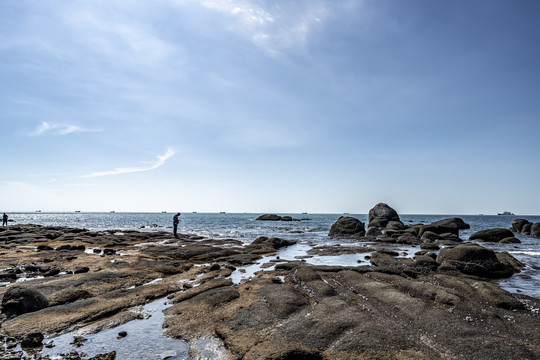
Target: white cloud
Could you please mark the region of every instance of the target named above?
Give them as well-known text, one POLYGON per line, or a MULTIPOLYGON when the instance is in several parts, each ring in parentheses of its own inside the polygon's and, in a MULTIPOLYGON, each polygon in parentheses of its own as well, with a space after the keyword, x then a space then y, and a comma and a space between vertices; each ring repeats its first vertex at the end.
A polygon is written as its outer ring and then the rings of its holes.
POLYGON ((33 131, 28 134, 30 136, 38 136, 43 135, 46 133, 50 133, 54 135, 65 135, 74 133, 89 132, 100 132, 104 129, 97 128, 91 129, 93 128, 86 128, 75 125, 70 125, 54 123, 44 121, 36 127, 33 131))
MULTIPOLYGON (((241 36, 247 37, 251 42, 271 56, 279 56, 284 50, 300 48, 305 45, 313 28, 321 23, 328 15, 329 11, 322 1, 310 1, 285 10, 279 5, 274 4, 272 8, 260 6, 253 1, 245 0, 232 0, 228 1, 216 0, 194 0, 207 9, 220 13, 229 18, 229 29, 241 36)), ((169 0, 178 3, 177 0, 169 0)))
POLYGON ((81 177, 99 177, 104 176, 124 174, 131 173, 149 171, 158 168, 165 164, 165 162, 175 154, 175 151, 169 147, 163 155, 158 155, 156 160, 153 162, 142 162, 148 164, 145 166, 120 168, 118 168, 108 171, 98 172, 94 172, 81 177))

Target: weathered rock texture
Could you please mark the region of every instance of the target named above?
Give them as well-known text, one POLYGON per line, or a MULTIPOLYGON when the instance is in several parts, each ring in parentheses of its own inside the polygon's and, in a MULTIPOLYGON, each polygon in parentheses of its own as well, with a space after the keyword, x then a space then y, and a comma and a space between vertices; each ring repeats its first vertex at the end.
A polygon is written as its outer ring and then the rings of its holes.
MULTIPOLYGON (((278 238, 260 238, 245 247, 240 241, 204 239, 194 241, 194 236, 183 234, 177 240, 168 232, 143 233, 124 231, 122 236, 112 231, 93 233, 86 230, 26 225, 13 227, 0 232, 0 268, 9 285, 0 288, 0 296, 8 302, 17 287, 16 280, 25 277, 25 286, 46 298, 49 306, 2 319, 1 330, 3 335, 39 344, 40 333, 47 337, 76 329, 84 333, 104 330, 137 318, 137 312, 131 311, 152 300, 167 296, 172 306, 167 310, 163 329, 167 335, 189 341, 207 337, 222 340, 230 359, 486 359, 540 359, 540 301, 523 295, 512 294, 491 283, 491 278, 517 271, 522 265, 507 253, 494 253, 477 245, 458 246, 441 252, 438 256, 429 250, 444 240, 456 245, 455 234, 423 233, 425 241, 418 237, 417 228, 407 227, 401 231, 395 223, 393 229, 385 228, 381 238, 366 237, 377 242, 417 242, 425 247, 412 258, 399 258, 399 252, 371 246, 371 266, 307 266, 301 261, 272 260, 249 281, 236 285, 228 278, 236 266, 251 264, 293 242, 278 238), (48 277, 41 277, 54 268, 61 271, 48 277)), ((314 249, 319 255, 366 252, 367 247, 325 245, 314 249)), ((106 357, 115 358, 111 351, 106 357)))
POLYGON ((436 259, 440 266, 439 271, 443 271, 456 270, 466 274, 474 275, 489 278, 495 278, 508 277, 520 270, 515 268, 512 263, 501 261, 495 252, 491 250, 475 244, 463 244, 455 247, 442 249, 436 259))
POLYGON ((46 297, 38 291, 30 287, 18 286, 11 286, 4 294, 2 301, 2 311, 6 316, 10 317, 36 311, 43 309, 49 306, 49 303, 46 297))
POLYGON ((532 223, 525 219, 516 219, 512 221, 512 225, 511 229, 512 231, 523 235, 527 235, 535 237, 540 238, 540 223, 532 223))
POLYGON ((470 240, 476 240, 488 242, 500 242, 501 240, 514 237, 513 233, 510 230, 501 228, 495 228, 491 229, 483 230, 476 232, 470 236, 470 240))
POLYGON ((369 212, 368 217, 369 221, 368 228, 373 226, 385 228, 390 221, 394 221, 401 222, 398 213, 391 207, 384 203, 379 203, 373 207, 369 212))
POLYGON ((354 217, 342 216, 332 225, 328 235, 334 238, 362 238, 365 234, 365 227, 364 223, 354 217))
POLYGON ((507 358, 537 359, 540 355, 538 300, 511 294, 490 283, 471 277, 431 273, 415 280, 403 274, 391 274, 363 268, 337 269, 297 266, 286 272, 286 281, 282 284, 274 284, 268 275, 259 275, 249 283, 233 287, 218 287, 181 301, 166 311, 165 331, 168 335, 185 339, 201 337, 219 337, 233 354, 243 359, 481 359, 507 358))

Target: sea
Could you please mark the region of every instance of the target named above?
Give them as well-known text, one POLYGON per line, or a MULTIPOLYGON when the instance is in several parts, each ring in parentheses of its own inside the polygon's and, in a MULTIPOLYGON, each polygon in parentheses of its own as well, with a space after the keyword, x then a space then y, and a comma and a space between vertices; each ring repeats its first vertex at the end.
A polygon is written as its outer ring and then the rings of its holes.
MULTIPOLYGON (((262 213, 181 213, 178 233, 198 235, 206 238, 239 240, 247 244, 261 236, 282 238, 297 241, 296 245, 279 250, 276 255, 266 257, 257 263, 240 268, 230 276, 234 283, 245 281, 262 269, 261 265, 278 257, 284 260, 301 260, 311 264, 354 266, 370 264, 366 253, 334 256, 308 256, 307 251, 318 245, 366 246, 361 242, 350 240, 335 240, 328 237, 329 228, 341 216, 351 216, 368 223, 368 214, 324 214, 318 213, 284 214, 299 221, 262 221, 256 220, 262 213)), ((224 348, 218 339, 199 339, 194 344, 161 336, 162 311, 170 305, 162 300, 157 300, 144 306, 144 312, 153 315, 144 320, 135 320, 116 328, 85 336, 88 340, 82 349, 89 355, 115 350, 120 359, 193 359, 197 358, 212 359, 224 358, 224 348), (113 337, 121 329, 133 335, 120 342, 113 337), (194 357, 190 355, 194 349, 201 355, 194 357)), ((144 231, 172 231, 172 219, 175 213, 113 212, 21 212, 8 214, 12 224, 37 224, 47 226, 61 226, 83 228, 93 231, 114 230, 119 233, 129 230, 144 231)), ((540 298, 540 239, 518 234, 514 235, 522 241, 518 244, 480 243, 496 251, 506 251, 526 265, 525 269, 507 279, 493 280, 497 285, 510 292, 540 298)), ((467 242, 473 232, 493 228, 510 228, 513 220, 519 218, 526 219, 533 223, 540 222, 540 216, 514 215, 437 215, 399 214, 403 224, 427 224, 450 217, 459 217, 470 225, 470 229, 460 231, 460 238, 467 242)), ((51 339, 56 346, 51 349, 43 349, 43 355, 53 356, 75 350, 72 344, 73 336, 80 335, 76 331, 51 339)), ((412 257, 419 247, 404 245, 394 245, 393 250, 397 250, 402 257, 412 257)), ((381 245, 370 245, 377 248, 381 245)))

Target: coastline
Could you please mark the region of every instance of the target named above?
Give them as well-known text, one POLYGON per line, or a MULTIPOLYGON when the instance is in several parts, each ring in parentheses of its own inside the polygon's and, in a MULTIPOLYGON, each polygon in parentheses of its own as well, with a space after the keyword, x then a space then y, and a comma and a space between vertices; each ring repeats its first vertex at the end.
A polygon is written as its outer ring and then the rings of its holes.
MULTIPOLYGON (((420 358, 459 358, 468 354, 473 358, 488 359, 495 353, 527 359, 539 356, 538 343, 539 300, 525 295, 506 292, 485 278, 452 271, 430 271, 433 262, 418 255, 407 257, 392 254, 382 241, 368 246, 315 246, 316 252, 305 256, 340 256, 352 253, 371 257, 368 261, 351 266, 308 265, 295 251, 300 245, 287 240, 261 239, 246 241, 204 238, 194 234, 183 234, 177 241, 169 231, 104 231, 92 232, 76 228, 15 225, 0 233, 2 244, 2 270, 9 282, 0 292, 3 297, 8 288, 22 284, 40 291, 49 301, 49 307, 2 321, 2 332, 9 338, 20 339, 32 331, 42 332, 50 340, 61 334, 83 329, 88 333, 99 332, 133 321, 143 315, 133 309, 165 296, 170 306, 165 312, 163 327, 167 336, 185 340, 187 353, 174 356, 193 356, 197 339, 205 338, 220 344, 222 358, 278 358, 287 354, 302 354, 308 358, 367 358, 378 356, 393 359, 420 358), (250 266, 255 268, 250 279, 241 276, 250 266), (45 276, 54 268, 59 270, 58 274, 45 276), (483 353, 477 353, 481 344, 483 353)), ((41 348, 45 357, 55 351, 41 348)), ((111 343, 121 346, 121 340, 112 339, 111 343)))

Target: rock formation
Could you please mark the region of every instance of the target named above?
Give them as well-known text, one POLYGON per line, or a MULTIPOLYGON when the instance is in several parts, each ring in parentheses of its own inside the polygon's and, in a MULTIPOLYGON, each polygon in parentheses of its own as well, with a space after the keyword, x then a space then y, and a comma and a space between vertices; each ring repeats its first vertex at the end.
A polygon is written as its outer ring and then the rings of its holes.
POLYGON ((532 223, 525 219, 516 219, 512 221, 512 225, 511 229, 512 231, 523 235, 527 235, 535 237, 540 238, 540 223, 532 223))
POLYGON ((496 228, 492 229, 488 229, 479 231, 474 233, 470 236, 470 240, 476 240, 488 242, 500 242, 501 240, 514 237, 513 233, 509 230, 501 228, 496 228))
POLYGON ((512 264, 501 262, 494 251, 485 248, 479 245, 469 243, 459 245, 453 248, 448 248, 442 249, 437 257, 436 261, 440 264, 439 271, 447 271, 456 270, 466 274, 489 278, 494 278, 509 277, 515 272, 519 272, 519 269, 515 268, 512 264))
MULTIPOLYGON (((201 339, 218 339, 231 359, 339 359, 422 359, 536 359, 540 357, 539 300, 520 294, 509 293, 491 282, 492 278, 511 275, 523 265, 507 253, 495 253, 478 245, 459 245, 457 234, 425 231, 419 237, 420 224, 401 229, 394 219, 387 222, 380 235, 361 238, 369 241, 369 246, 333 246, 329 244, 313 249, 322 254, 373 252, 370 265, 352 266, 310 266, 299 260, 282 260, 276 255, 247 281, 235 285, 230 277, 236 267, 257 262, 294 242, 276 237, 261 237, 247 245, 237 240, 195 239, 191 234, 181 234, 177 240, 169 232, 148 232, 124 231, 121 237, 113 231, 94 232, 65 228, 28 225, 14 226, 0 233, 2 252, 0 267, 8 285, 0 288, 5 315, 17 315, 2 319, 2 334, 16 343, 25 339, 39 346, 40 333, 48 338, 72 330, 96 332, 139 318, 140 314, 133 310, 153 300, 166 298, 171 307, 166 310, 163 328, 166 335, 191 342, 201 339), (10 310, 11 301, 21 288, 14 282, 25 277, 25 284, 35 298, 48 301, 48 307, 30 307, 32 312, 10 310), (390 250, 385 242, 420 244, 424 247, 411 258, 401 257, 401 251, 390 250), (42 276, 53 268, 61 270, 57 275, 42 276), (454 246, 434 253, 442 243, 454 246), (85 245, 88 251, 73 250, 81 245, 85 245), (71 245, 64 250, 56 251, 61 245, 71 245), (105 255, 100 249, 110 249, 110 255, 105 255)), ((351 220, 352 225, 344 228, 362 233, 365 227, 351 220)), ((114 359, 115 354, 109 353, 95 359, 114 359)), ((70 359, 80 359, 74 353, 70 359)), ((126 339, 136 336, 130 332, 126 339)))
POLYGON ((274 214, 262 214, 264 215, 260 215, 256 220, 265 221, 299 221, 299 219, 292 218, 291 216, 282 216, 274 214))
POLYGON ((35 289, 29 287, 19 286, 11 286, 5 293, 2 299, 2 312, 8 317, 10 317, 40 310, 49 306, 49 302, 45 296, 35 289))
POLYGON ((368 224, 368 228, 374 226, 382 228, 385 228, 390 221, 395 221, 400 222, 400 219, 396 211, 385 203, 378 203, 369 211, 368 218, 369 223, 368 224))
POLYGON ((353 217, 346 216, 342 216, 332 225, 328 235, 333 238, 360 238, 364 236, 365 232, 364 223, 357 219, 353 217))

